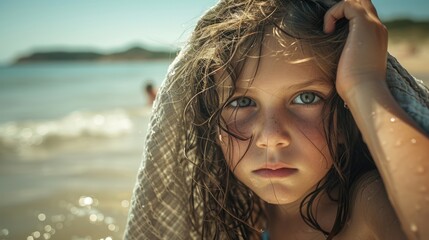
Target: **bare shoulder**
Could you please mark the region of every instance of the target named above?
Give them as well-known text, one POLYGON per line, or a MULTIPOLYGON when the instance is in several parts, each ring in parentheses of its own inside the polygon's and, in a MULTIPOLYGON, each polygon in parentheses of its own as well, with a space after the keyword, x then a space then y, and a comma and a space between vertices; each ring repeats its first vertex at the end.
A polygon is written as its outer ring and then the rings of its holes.
POLYGON ((353 197, 355 202, 352 205, 352 217, 355 218, 360 219, 362 223, 366 225, 366 226, 373 235, 374 239, 406 239, 404 232, 403 232, 398 218, 390 201, 386 192, 385 187, 381 178, 377 171, 373 170, 365 174, 359 178, 355 185, 353 197))

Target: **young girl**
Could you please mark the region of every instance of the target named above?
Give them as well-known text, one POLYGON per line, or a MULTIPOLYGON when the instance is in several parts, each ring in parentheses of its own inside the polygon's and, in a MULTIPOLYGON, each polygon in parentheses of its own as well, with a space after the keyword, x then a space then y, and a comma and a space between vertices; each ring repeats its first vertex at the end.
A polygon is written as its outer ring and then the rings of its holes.
POLYGON ((174 62, 157 98, 145 147, 144 158, 134 193, 133 202, 125 235, 128 239, 429 239, 429 229, 425 227, 429 218, 429 119, 429 94, 387 52, 387 31, 380 21, 370 0, 329 1, 325 0, 223 0, 207 12, 198 23, 187 45, 174 62))

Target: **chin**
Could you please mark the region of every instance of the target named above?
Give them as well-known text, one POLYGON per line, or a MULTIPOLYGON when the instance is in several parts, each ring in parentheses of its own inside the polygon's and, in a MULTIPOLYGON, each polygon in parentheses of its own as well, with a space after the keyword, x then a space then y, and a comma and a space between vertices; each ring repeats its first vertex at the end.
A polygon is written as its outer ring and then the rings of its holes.
POLYGON ((271 197, 269 198, 262 198, 264 201, 270 204, 277 205, 282 205, 291 203, 296 201, 298 199, 293 199, 285 197, 284 198, 280 197, 271 197))
POLYGON ((301 196, 297 196, 296 194, 291 194, 290 191, 287 192, 277 188, 273 187, 271 187, 268 191, 264 191, 259 194, 257 194, 261 199, 270 204, 279 205, 287 204, 295 202, 300 199, 301 196))

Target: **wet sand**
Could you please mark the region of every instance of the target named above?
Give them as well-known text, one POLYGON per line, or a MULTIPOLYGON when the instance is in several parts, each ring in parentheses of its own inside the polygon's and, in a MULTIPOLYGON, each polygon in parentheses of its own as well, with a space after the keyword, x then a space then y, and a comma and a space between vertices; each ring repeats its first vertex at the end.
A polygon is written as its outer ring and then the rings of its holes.
MULTIPOLYGON (((0 239, 110 239, 121 239, 127 218, 129 204, 137 170, 140 160, 139 154, 135 154, 133 159, 127 159, 127 161, 133 161, 135 166, 128 165, 130 169, 108 167, 100 161, 85 171, 61 176, 47 173, 42 176, 29 177, 24 171, 12 171, 20 177, 26 179, 26 183, 15 187, 14 199, 4 199, 0 208, 0 239)), ((33 167, 34 171, 44 171, 45 163, 33 167)))
POLYGON ((130 195, 130 191, 109 191, 106 186, 106 190, 99 189, 98 191, 83 191, 80 189, 69 189, 65 191, 58 191, 55 195, 22 204, 12 205, 6 208, 1 208, 0 213, 2 217, 2 221, 8 221, 2 223, 4 233, 8 232, 7 236, 2 236, 2 239, 109 239, 121 239, 125 225, 129 202, 130 195))
MULTIPOLYGON (((135 166, 128 165, 130 169, 120 168, 116 170, 111 167, 105 167, 110 163, 97 162, 98 166, 93 165, 86 171, 68 174, 63 176, 48 173, 32 177, 27 175, 26 171, 12 171, 19 177, 25 179, 26 183, 14 187, 13 199, 4 195, 0 209, 0 239, 109 239, 105 237, 121 240, 127 217, 129 204, 140 159, 139 154, 135 154, 133 159, 129 158, 125 161, 133 161, 135 166), (39 234, 43 236, 38 238, 39 234)), ((32 167, 34 171, 43 172, 46 166, 40 165, 32 167)))

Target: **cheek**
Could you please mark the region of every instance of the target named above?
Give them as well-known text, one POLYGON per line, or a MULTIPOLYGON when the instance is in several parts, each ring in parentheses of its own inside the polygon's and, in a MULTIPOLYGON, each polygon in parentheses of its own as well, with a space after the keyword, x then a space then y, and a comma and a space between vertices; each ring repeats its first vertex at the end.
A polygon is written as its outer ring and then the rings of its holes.
POLYGON ((326 140, 323 123, 319 114, 317 117, 309 118, 298 118, 295 122, 295 126, 307 139, 312 141, 316 146, 325 146, 326 144, 326 140))
POLYGON ((327 143, 326 136, 324 131, 324 127, 320 117, 318 118, 313 118, 313 120, 301 121, 296 122, 296 126, 300 133, 299 134, 303 137, 302 141, 305 141, 307 146, 305 150, 308 154, 312 156, 311 158, 318 162, 314 164, 324 170, 330 168, 332 164, 332 159, 327 143))
POLYGON ((318 104, 318 105, 306 107, 294 107, 289 110, 289 113, 296 127, 297 127, 302 131, 306 132, 309 136, 316 137, 320 135, 324 135, 323 116, 322 112, 324 104, 318 104))

